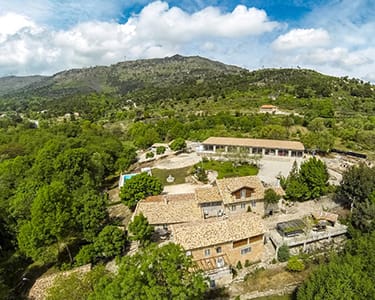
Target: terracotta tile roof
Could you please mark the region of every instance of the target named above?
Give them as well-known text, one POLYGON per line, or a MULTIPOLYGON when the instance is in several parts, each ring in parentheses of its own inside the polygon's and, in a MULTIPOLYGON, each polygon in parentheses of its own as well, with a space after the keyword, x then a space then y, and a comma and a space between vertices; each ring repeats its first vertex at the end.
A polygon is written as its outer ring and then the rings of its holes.
POLYGON ((262 148, 284 149, 293 150, 298 150, 303 151, 305 148, 301 142, 293 141, 262 139, 238 138, 218 137, 210 137, 201 144, 212 145, 237 146, 251 147, 262 148))
POLYGON ((237 177, 220 179, 216 180, 217 187, 222 197, 224 204, 227 204, 235 202, 242 202, 243 200, 235 198, 232 193, 244 187, 248 187, 254 189, 254 193, 246 200, 259 200, 264 199, 264 188, 260 180, 257 176, 245 176, 243 177, 237 177))
POLYGON ((264 104, 266 105, 263 105, 259 108, 264 109, 276 109, 277 107, 278 106, 270 105, 264 104))
POLYGON ((237 214, 234 216, 230 216, 203 220, 198 222, 171 225, 174 242, 181 245, 185 250, 189 250, 227 243, 230 242, 243 239, 261 234, 263 234, 266 230, 263 224, 262 218, 254 213, 245 213, 241 214, 237 214))
POLYGON ((221 196, 217 187, 218 186, 213 186, 215 187, 198 188, 195 190, 195 194, 197 203, 214 202, 221 202, 222 200, 222 196, 221 196))
POLYGON ((195 221, 202 218, 201 212, 195 199, 195 193, 189 193, 187 194, 176 194, 152 196, 138 202, 136 209, 133 215, 137 215, 142 212, 144 216, 146 216, 151 225, 166 224, 170 224, 195 221))

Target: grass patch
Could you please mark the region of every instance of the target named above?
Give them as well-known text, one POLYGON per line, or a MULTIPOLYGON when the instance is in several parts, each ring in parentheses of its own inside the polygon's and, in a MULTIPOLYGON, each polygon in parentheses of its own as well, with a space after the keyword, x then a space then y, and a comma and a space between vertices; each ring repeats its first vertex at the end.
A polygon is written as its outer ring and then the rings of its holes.
POLYGON ((191 168, 190 166, 188 167, 181 168, 175 169, 158 169, 156 168, 152 169, 152 175, 158 178, 159 178, 163 185, 167 185, 180 184, 185 183, 185 177, 187 177, 190 173, 191 168), (168 183, 166 179, 167 179, 169 175, 173 176, 175 178, 174 182, 170 183, 168 183))
MULTIPOLYGON (((206 161, 202 162, 204 170, 213 170, 218 172, 218 179, 220 179, 230 177, 236 177, 253 175, 257 175, 258 173, 258 168, 255 166, 250 164, 246 164, 236 165, 232 162, 230 161, 224 161, 208 160, 210 161, 206 161)), ((199 163, 198 166, 201 166, 201 163, 199 163)))

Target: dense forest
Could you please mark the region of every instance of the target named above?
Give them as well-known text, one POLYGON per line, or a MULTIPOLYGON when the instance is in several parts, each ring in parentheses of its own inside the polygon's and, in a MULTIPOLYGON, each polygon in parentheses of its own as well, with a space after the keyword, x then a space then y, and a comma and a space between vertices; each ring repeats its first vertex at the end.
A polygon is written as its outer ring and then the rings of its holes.
MULTIPOLYGON (((310 70, 290 69, 269 69, 250 71, 201 58, 175 56, 171 58, 118 63, 114 66, 65 71, 50 77, 4 78, 0 80, 0 299, 21 299, 30 287, 30 282, 22 279, 34 278, 50 267, 65 270, 90 262, 98 265, 86 279, 66 279, 76 283, 89 299, 123 299, 121 286, 134 287, 133 292, 140 292, 139 283, 149 282, 150 290, 142 296, 180 297, 184 299, 200 298, 205 292, 201 274, 190 274, 191 262, 183 257, 179 248, 156 249, 148 245, 135 257, 121 259, 119 274, 128 274, 127 270, 140 266, 145 273, 137 279, 130 276, 114 277, 101 268, 100 263, 124 253, 129 237, 119 230, 115 221, 109 219, 107 210, 108 202, 106 190, 120 172, 128 169, 135 160, 137 149, 146 149, 154 143, 176 139, 202 140, 210 136, 227 136, 298 140, 302 141, 307 149, 329 153, 332 148, 362 152, 373 158, 375 143, 375 95, 374 86, 356 79, 330 77, 310 70), (155 271, 173 284, 158 282, 165 290, 156 290, 157 284, 147 270, 156 260, 155 271), (261 104, 277 105, 283 114, 258 114, 261 104), (176 261, 183 269, 178 276, 164 264, 163 260, 176 261), (178 281, 189 280, 191 289, 183 289, 178 281)), ((374 235, 375 197, 374 168, 362 166, 349 170, 336 192, 337 200, 353 210, 348 222, 351 226, 351 240, 339 256, 333 255, 326 266, 320 267, 298 291, 298 299, 362 299, 374 295, 373 285, 375 272, 372 262, 375 244, 374 235)), ((140 227, 148 229, 146 221, 140 219, 140 227)), ((304 194, 306 200, 321 194, 304 194)))

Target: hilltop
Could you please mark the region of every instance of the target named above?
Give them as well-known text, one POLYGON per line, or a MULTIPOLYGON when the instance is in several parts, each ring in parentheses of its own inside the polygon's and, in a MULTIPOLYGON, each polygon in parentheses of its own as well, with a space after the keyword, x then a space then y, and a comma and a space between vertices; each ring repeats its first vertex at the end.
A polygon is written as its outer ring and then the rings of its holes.
POLYGON ((187 57, 176 55, 171 57, 120 62, 110 66, 101 66, 63 71, 52 76, 14 77, 0 78, 0 111, 31 114, 33 118, 40 118, 34 113, 48 112, 47 117, 57 117, 68 113, 77 112, 81 117, 93 120, 105 120, 114 121, 124 118, 131 120, 158 119, 166 115, 181 115, 186 116, 190 114, 211 115, 223 112, 231 114, 245 114, 257 112, 261 104, 273 104, 290 113, 297 113, 306 117, 306 123, 317 117, 328 118, 346 118, 360 116, 372 117, 375 113, 375 97, 374 86, 357 79, 341 78, 325 75, 313 70, 303 69, 264 69, 252 71, 197 56, 187 57))
POLYGON ((159 59, 148 59, 122 62, 109 66, 99 66, 87 68, 66 70, 55 74, 49 77, 38 76, 28 77, 8 77, 0 78, 0 94, 7 98, 13 97, 18 98, 27 95, 42 97, 53 97, 58 98, 63 97, 69 94, 74 95, 95 92, 118 93, 122 94, 148 87, 165 87, 172 85, 181 84, 193 80, 208 78, 232 74, 238 74, 247 70, 238 67, 226 65, 222 63, 203 58, 198 56, 186 57, 175 55, 175 56, 159 59))

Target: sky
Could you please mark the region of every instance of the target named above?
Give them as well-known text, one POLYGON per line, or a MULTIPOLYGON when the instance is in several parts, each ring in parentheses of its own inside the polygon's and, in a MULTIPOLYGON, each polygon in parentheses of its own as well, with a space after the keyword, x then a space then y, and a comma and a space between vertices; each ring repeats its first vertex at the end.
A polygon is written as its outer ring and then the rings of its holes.
POLYGON ((375 0, 238 0, 234 1, 200 0, 161 1, 131 0, 0 0, 0 76, 41 74, 47 76, 66 69, 115 64, 118 61, 171 56, 175 54, 201 56, 253 70, 263 68, 310 68, 329 75, 355 77, 366 81, 375 82, 375 0))

